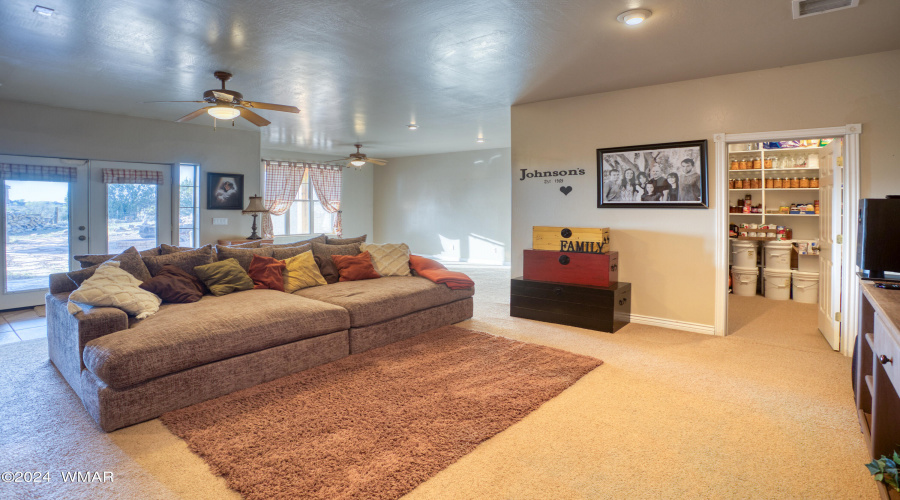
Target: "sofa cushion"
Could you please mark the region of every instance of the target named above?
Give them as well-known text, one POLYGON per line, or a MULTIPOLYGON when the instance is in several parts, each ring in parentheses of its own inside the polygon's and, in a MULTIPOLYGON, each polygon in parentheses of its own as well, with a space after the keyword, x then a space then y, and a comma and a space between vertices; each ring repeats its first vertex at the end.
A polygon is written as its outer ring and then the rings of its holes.
POLYGON ((165 265, 157 275, 142 283, 139 287, 160 297, 164 302, 175 303, 190 303, 198 301, 203 296, 204 287, 197 277, 192 275, 173 265, 165 265))
POLYGON ((160 250, 159 255, 166 255, 186 251, 194 250, 194 248, 192 247, 174 246, 166 244, 160 244, 160 250))
POLYGON ((375 271, 382 276, 412 276, 409 264, 410 256, 409 246, 404 243, 396 244, 371 244, 361 243, 361 250, 370 253, 372 261, 375 271))
POLYGON ((142 282, 150 279, 151 274, 142 259, 140 254, 135 247, 131 247, 120 254, 114 256, 107 260, 92 266, 78 270, 66 273, 73 283, 79 286, 86 280, 92 276, 104 262, 119 262, 121 269, 129 273, 142 282))
POLYGON ((283 261, 286 267, 283 275, 284 291, 290 293, 305 288, 317 286, 326 285, 327 283, 319 270, 311 251, 307 251, 299 255, 295 256, 283 261))
POLYGON ((375 271, 373 266, 370 254, 366 251, 354 256, 346 255, 338 255, 332 256, 332 260, 336 267, 340 276, 339 281, 352 281, 372 279, 376 279, 382 276, 375 271))
POLYGON ((333 238, 326 236, 325 244, 333 245, 343 245, 357 243, 361 243, 365 242, 367 238, 367 234, 358 237, 350 238, 333 238))
MULTIPOLYGON (((83 269, 100 264, 117 256, 119 254, 88 254, 84 255, 77 255, 72 258, 81 264, 81 268, 83 269)), ((156 247, 146 250, 142 250, 138 252, 142 258, 147 257, 160 255, 161 251, 161 247, 156 247)))
POLYGON ((327 284, 333 284, 339 282, 340 277, 334 263, 330 257, 326 257, 314 256, 315 260, 320 272, 326 281, 327 284))
POLYGON ((207 295, 197 302, 190 304, 163 304, 158 312, 145 320, 135 322, 131 328, 102 336, 87 343, 83 355, 85 366, 100 379, 113 388, 121 389, 161 376, 228 358, 304 339, 349 329, 349 320, 347 311, 337 306, 271 290, 251 290, 219 297, 207 295))
POLYGON ((254 284, 254 289, 271 289, 284 292, 284 278, 285 262, 271 257, 265 257, 254 255, 252 259, 248 273, 254 284))
POLYGON ((262 244, 262 240, 253 240, 255 241, 250 241, 242 243, 228 245, 229 247, 234 248, 259 248, 262 244))
POLYGON ((279 260, 286 260, 311 250, 312 246, 309 242, 295 247, 282 247, 273 249, 272 257, 279 260))
POLYGON ((305 240, 301 240, 288 243, 279 244, 275 244, 269 245, 275 249, 280 248, 288 248, 308 244, 315 242, 322 243, 326 243, 326 237, 323 233, 323 235, 316 236, 305 240))
POLYGON ((197 275, 206 285, 210 290, 213 295, 220 296, 239 291, 246 291, 254 288, 254 282, 247 273, 234 258, 230 258, 216 262, 195 267, 194 270, 197 275))
POLYGON ((235 259, 240 266, 245 272, 249 271, 250 264, 254 255, 269 257, 273 257, 273 249, 269 246, 257 248, 238 248, 216 245, 217 260, 222 261, 230 259, 235 259))
POLYGON ((99 265, 98 269, 73 292, 69 295, 68 311, 73 315, 82 311, 81 305, 115 307, 142 320, 158 311, 161 299, 153 293, 140 288, 141 282, 130 273, 120 268, 121 263, 117 261, 109 261, 99 265))
POLYGON ((474 289, 452 290, 443 285, 436 284, 424 278, 412 277, 386 277, 370 280, 341 282, 325 286, 309 288, 294 292, 294 294, 340 306, 348 310, 352 327, 367 326, 403 316, 407 314, 470 297, 474 294, 474 289))
POLYGON ((181 269, 194 276, 197 276, 193 269, 198 266, 208 264, 215 261, 215 256, 210 244, 200 248, 151 257, 145 257, 143 260, 149 270, 150 274, 154 276, 160 272, 164 265, 173 265, 181 269))

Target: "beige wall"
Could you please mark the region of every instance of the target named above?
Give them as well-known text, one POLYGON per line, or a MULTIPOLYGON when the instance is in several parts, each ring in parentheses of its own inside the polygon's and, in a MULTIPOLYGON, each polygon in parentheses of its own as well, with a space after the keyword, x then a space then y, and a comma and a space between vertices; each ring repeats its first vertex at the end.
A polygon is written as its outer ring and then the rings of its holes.
POLYGON ((163 163, 196 163, 201 165, 201 188, 200 243, 211 243, 220 238, 245 237, 250 234, 251 217, 242 215, 240 211, 206 210, 205 176, 207 172, 218 172, 244 174, 245 190, 245 205, 249 196, 260 191, 259 179, 260 135, 257 131, 234 130, 228 127, 213 127, 107 114, 6 101, 0 101, 0 154, 54 157, 132 162, 163 163), (228 225, 211 225, 213 217, 228 217, 228 225))
POLYGON ((388 165, 375 167, 375 194, 374 207, 375 241, 382 243, 407 243, 415 254, 436 256, 448 260, 487 263, 502 263, 510 260, 510 180, 508 175, 510 166, 510 149, 504 148, 389 159, 388 165))
MULTIPOLYGON (((368 164, 360 169, 348 168, 343 169, 342 180, 342 217, 343 233, 345 237, 351 237, 368 234, 370 243, 374 231, 373 226, 373 165, 368 164)), ((268 149, 262 149, 262 159, 273 160, 319 162, 329 161, 339 158, 341 156, 327 156, 291 151, 268 149)))
MULTIPOLYGON (((900 193, 900 160, 897 153, 900 137, 900 50, 870 55, 516 106, 512 107, 512 272, 515 277, 522 273, 522 250, 530 247, 532 225, 591 227, 611 227, 611 249, 620 251, 620 279, 633 284, 633 314, 710 325, 714 322, 714 219, 712 210, 664 209, 596 209, 596 149, 602 148, 701 139, 708 139, 712 163, 715 133, 745 133, 838 126, 861 122, 861 195, 868 198, 900 193), (574 188, 568 196, 561 195, 556 184, 543 184, 542 179, 519 180, 522 169, 533 170, 585 169, 585 175, 563 179, 574 188)), ((715 176, 711 174, 709 200, 713 201, 715 176)))

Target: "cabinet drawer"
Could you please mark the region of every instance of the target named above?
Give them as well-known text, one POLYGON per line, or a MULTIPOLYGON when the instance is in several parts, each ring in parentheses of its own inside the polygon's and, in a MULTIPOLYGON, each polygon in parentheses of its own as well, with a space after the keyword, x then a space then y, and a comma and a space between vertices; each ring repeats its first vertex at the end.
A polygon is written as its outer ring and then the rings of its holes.
POLYGON ((892 335, 892 333, 885 324, 883 319, 876 313, 874 319, 874 352, 875 362, 883 367, 893 385, 895 390, 900 392, 900 346, 897 339, 892 335), (883 358, 886 362, 882 363, 883 358))

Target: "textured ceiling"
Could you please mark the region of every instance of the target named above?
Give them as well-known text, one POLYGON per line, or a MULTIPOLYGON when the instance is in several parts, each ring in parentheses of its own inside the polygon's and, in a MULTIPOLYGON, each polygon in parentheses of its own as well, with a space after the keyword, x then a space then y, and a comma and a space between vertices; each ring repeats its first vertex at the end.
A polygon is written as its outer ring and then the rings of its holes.
MULTIPOLYGON (((860 7, 792 21, 789 0, 454 0, 112 0, 1 0, 0 11, 0 98, 109 113, 173 120, 197 108, 194 104, 143 104, 146 100, 198 100, 205 90, 219 87, 212 74, 217 69, 235 73, 227 88, 243 92, 245 99, 299 106, 300 115, 260 111, 273 124, 261 130, 262 147, 328 154, 352 153, 351 143, 361 141, 370 156, 389 157, 509 146, 509 106, 516 104, 809 62, 900 48, 900 0, 860 0, 860 7), (638 6, 654 12, 642 26, 629 27, 615 21, 618 13, 638 6), (36 2, 57 10, 50 18, 31 12, 36 2), (413 133, 405 127, 412 120, 421 126, 413 133), (482 132, 484 144, 473 141, 482 132)), ((186 126, 212 126, 212 119, 204 115, 186 126)), ((241 128, 255 128, 238 120, 241 128)))

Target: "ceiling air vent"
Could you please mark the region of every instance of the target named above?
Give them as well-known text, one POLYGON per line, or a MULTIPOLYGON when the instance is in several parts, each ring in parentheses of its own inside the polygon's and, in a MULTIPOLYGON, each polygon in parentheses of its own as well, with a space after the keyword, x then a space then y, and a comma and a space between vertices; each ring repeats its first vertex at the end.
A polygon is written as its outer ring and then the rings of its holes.
POLYGON ((858 6, 859 0, 792 0, 793 19, 797 19, 810 16, 844 9, 858 6))

